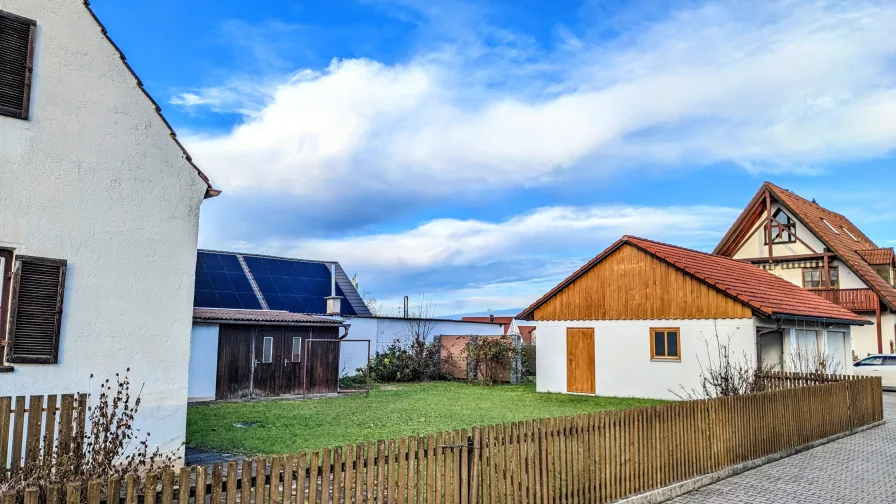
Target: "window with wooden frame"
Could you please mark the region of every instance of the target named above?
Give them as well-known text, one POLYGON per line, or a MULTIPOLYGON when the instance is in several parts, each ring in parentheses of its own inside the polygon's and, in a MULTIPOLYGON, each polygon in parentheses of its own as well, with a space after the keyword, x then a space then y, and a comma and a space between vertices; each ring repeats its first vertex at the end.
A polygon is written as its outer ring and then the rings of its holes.
POLYGON ((31 85, 35 43, 36 21, 0 10, 0 115, 8 116, 28 120, 30 105, 31 85))
MULTIPOLYGON (((806 268, 802 270, 803 272, 803 288, 819 288, 828 287, 824 285, 824 268, 806 268)), ((839 288, 839 272, 837 267, 830 267, 830 288, 839 288)))
POLYGON ((650 328, 651 344, 651 360, 661 360, 680 361, 680 328, 650 328))
POLYGON ((11 296, 9 329, 6 361, 12 363, 51 364, 58 362, 60 334, 67 264, 66 260, 24 256, 15 256, 11 296))
MULTIPOLYGON (((787 243, 796 243, 796 221, 779 208, 774 212, 772 216, 774 220, 771 223, 772 244, 787 243)), ((766 235, 764 243, 768 245, 768 239, 766 235)))

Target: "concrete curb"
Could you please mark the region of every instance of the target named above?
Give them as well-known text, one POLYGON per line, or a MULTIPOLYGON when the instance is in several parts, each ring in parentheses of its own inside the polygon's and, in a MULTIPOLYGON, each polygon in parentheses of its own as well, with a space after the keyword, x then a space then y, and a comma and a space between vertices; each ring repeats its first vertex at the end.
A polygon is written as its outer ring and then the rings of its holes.
POLYGON ((886 422, 881 421, 861 427, 766 456, 761 458, 728 467, 716 472, 694 478, 655 490, 616 501, 621 504, 655 504, 664 502, 753 469, 797 454, 882 425, 886 422))

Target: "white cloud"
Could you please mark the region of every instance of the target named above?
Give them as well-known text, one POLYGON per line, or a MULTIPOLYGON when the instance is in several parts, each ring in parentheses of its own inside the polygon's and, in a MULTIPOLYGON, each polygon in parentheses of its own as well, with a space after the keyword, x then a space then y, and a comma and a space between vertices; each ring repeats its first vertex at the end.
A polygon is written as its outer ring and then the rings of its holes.
POLYGON ((260 246, 262 250, 296 257, 319 258, 336 258, 352 267, 393 273, 441 267, 479 265, 535 256, 543 256, 572 249, 588 248, 620 237, 624 234, 645 235, 661 239, 687 238, 691 242, 717 238, 737 216, 738 209, 704 206, 659 208, 628 206, 558 207, 541 208, 500 222, 489 222, 473 219, 437 219, 405 231, 338 238, 310 239, 283 242, 273 241, 260 246))
POLYGON ((892 64, 896 51, 896 4, 809 2, 724 3, 678 12, 660 22, 637 26, 617 39, 596 44, 563 29, 557 31, 565 42, 561 53, 521 55, 529 45, 501 46, 494 51, 512 53, 513 67, 496 62, 497 70, 511 73, 498 85, 481 52, 489 49, 477 43, 474 57, 469 42, 437 52, 423 52, 405 64, 388 65, 367 59, 336 60, 325 70, 304 69, 256 93, 267 100, 236 100, 231 86, 186 92, 173 100, 182 106, 223 106, 232 101, 247 117, 227 135, 186 137, 187 146, 218 186, 233 192, 260 190, 294 193, 314 198, 325 190, 330 197, 363 194, 374 199, 407 195, 465 195, 471 187, 506 187, 532 185, 574 174, 607 172, 646 163, 670 165, 732 161, 750 170, 812 172, 820 162, 881 156, 896 145, 896 75, 892 64))
POLYGON ((696 247, 710 249, 739 213, 735 208, 702 206, 680 207, 595 206, 576 207, 561 206, 542 208, 501 221, 437 219, 404 231, 324 239, 273 240, 255 244, 236 242, 227 245, 228 249, 319 260, 336 259, 350 272, 360 272, 361 284, 389 306, 403 294, 416 294, 419 288, 435 301, 440 313, 456 313, 493 307, 516 307, 523 300, 532 300, 624 234, 634 234, 696 247))

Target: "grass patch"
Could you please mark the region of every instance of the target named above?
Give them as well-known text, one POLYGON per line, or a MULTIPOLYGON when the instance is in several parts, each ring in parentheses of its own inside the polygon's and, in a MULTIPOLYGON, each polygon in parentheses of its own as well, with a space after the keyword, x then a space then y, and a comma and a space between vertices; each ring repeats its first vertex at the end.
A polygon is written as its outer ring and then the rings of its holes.
POLYGON ((564 416, 595 411, 621 409, 659 404, 664 401, 629 398, 615 398, 536 393, 534 385, 506 385, 487 387, 455 382, 434 382, 417 384, 376 385, 368 398, 362 395, 304 401, 277 400, 193 406, 188 409, 187 432, 187 445, 233 453, 256 454, 281 454, 405 436, 531 419, 564 416))

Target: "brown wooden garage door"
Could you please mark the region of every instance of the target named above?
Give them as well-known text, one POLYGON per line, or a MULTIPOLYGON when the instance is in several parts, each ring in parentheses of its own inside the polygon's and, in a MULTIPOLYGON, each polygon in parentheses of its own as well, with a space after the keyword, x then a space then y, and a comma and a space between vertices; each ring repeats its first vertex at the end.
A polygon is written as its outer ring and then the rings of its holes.
POLYGON ((220 400, 302 394, 304 390, 303 374, 308 373, 308 394, 336 393, 338 389, 339 355, 338 329, 334 327, 297 327, 220 325, 219 337, 216 399, 220 400), (325 339, 334 341, 316 341, 310 345, 310 338, 317 340, 325 339))

